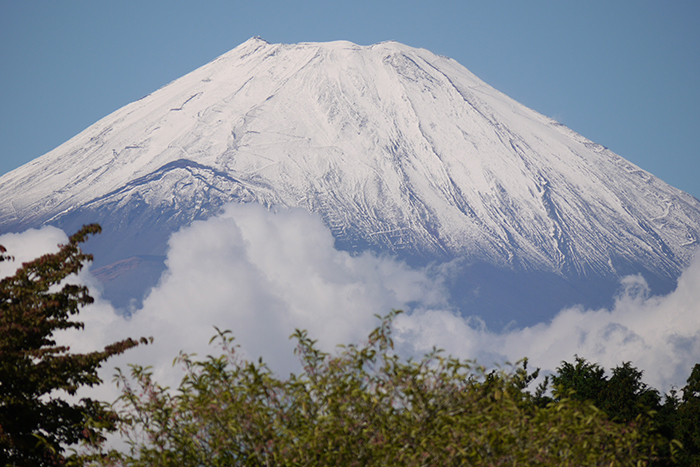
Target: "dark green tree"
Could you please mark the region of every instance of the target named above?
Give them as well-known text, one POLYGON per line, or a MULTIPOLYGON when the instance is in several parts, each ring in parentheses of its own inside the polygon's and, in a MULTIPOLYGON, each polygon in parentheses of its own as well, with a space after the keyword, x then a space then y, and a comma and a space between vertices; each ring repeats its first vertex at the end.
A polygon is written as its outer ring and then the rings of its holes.
POLYGON ((552 376, 551 380, 554 387, 554 393, 556 398, 572 397, 577 400, 586 401, 592 401, 599 408, 601 408, 599 404, 606 389, 607 383, 607 379, 605 375, 605 370, 597 364, 588 362, 583 358, 575 355, 575 363, 571 363, 563 361, 560 367, 556 369, 557 373, 552 376))
POLYGON ((601 406, 614 421, 631 422, 639 416, 658 412, 661 407, 660 403, 661 399, 658 391, 647 386, 642 380, 643 372, 632 366, 630 362, 625 362, 611 370, 612 374, 607 382, 607 386, 603 395, 605 399, 601 406))
POLYGON ((597 364, 588 362, 577 355, 573 364, 564 361, 552 378, 552 382, 555 388, 554 392, 557 397, 570 397, 583 401, 591 401, 597 407, 605 412, 612 421, 626 423, 636 420, 640 416, 645 416, 658 412, 661 407, 661 397, 657 390, 649 387, 642 381, 643 372, 632 366, 631 362, 625 362, 613 369, 609 379, 605 374, 605 370, 597 364))
MULTIPOLYGON (((621 424, 629 424, 646 425, 650 431, 659 437, 659 455, 651 465, 676 465, 674 461, 678 461, 678 465, 697 465, 683 461, 686 452, 691 452, 681 448, 679 441, 684 431, 692 428, 692 421, 679 426, 679 408, 681 404, 674 391, 667 395, 662 404, 660 393, 655 389, 648 387, 642 380, 643 372, 635 367, 629 362, 625 362, 611 370, 611 377, 607 377, 603 368, 576 355, 574 363, 563 362, 551 379, 553 383, 555 400, 568 397, 582 401, 589 401, 606 414, 611 421, 621 424)), ((696 415, 700 416, 700 410, 696 415)))
POLYGON ((695 466, 700 465, 700 364, 696 364, 693 369, 682 391, 682 396, 675 415, 675 433, 676 437, 681 443, 683 447, 678 454, 678 465, 687 466, 695 466))
MULTIPOLYGON (((100 231, 100 227, 95 224, 85 226, 70 238, 68 244, 62 245, 57 253, 47 254, 22 265, 15 274, 0 281, 0 466, 47 466, 64 465, 66 461, 65 450, 67 446, 84 443, 89 445, 99 443, 106 431, 115 430, 115 415, 106 404, 87 398, 77 403, 71 403, 61 398, 59 392, 75 395, 79 388, 102 383, 96 372, 105 360, 137 345, 138 341, 128 339, 117 342, 99 351, 83 354, 70 353, 69 347, 57 345, 53 335, 56 331, 83 328, 83 323, 71 319, 84 306, 94 302, 86 286, 65 283, 64 279, 79 272, 85 263, 92 260, 92 256, 81 251, 79 244, 100 231)), ((0 247, 1 260, 9 259, 4 248, 0 247)))

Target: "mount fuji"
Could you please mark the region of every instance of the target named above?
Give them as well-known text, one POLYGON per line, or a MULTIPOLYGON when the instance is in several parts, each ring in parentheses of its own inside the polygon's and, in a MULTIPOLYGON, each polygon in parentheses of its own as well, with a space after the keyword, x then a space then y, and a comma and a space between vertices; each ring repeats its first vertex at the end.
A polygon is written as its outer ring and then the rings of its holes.
POLYGON ((140 298, 161 276, 169 235, 194 221, 216 216, 226 203, 259 203, 270 209, 303 208, 320 216, 335 238, 337 248, 357 253, 367 250, 396 257, 413 266, 443 265, 451 271, 448 282, 453 301, 463 314, 480 316, 489 326, 501 327, 514 320, 520 325, 546 320, 566 305, 604 306, 613 296, 622 276, 641 273, 656 294, 670 291, 700 242, 700 201, 676 189, 610 151, 490 87, 454 60, 392 41, 362 47, 348 42, 273 44, 254 37, 214 61, 103 118, 61 146, 0 178, 0 234, 51 224, 71 233, 85 223, 100 222, 104 232, 85 247, 95 254, 95 275, 103 281, 106 296, 120 307, 140 298))

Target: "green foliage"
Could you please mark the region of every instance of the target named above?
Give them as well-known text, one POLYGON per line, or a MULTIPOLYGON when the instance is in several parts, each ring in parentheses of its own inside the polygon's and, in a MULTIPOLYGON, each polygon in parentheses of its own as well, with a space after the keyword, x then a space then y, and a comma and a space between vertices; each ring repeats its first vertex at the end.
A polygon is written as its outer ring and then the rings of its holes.
POLYGON ((678 457, 678 464, 686 466, 695 466, 700 465, 700 364, 696 364, 692 370, 686 385, 682 390, 682 398, 678 406, 674 419, 674 423, 676 439, 682 444, 683 449, 679 450, 678 457))
POLYGON ((574 364, 563 361, 561 366, 557 368, 557 374, 552 377, 555 397, 570 397, 584 401, 592 401, 594 405, 605 412, 611 420, 618 422, 630 422, 642 416, 657 412, 661 408, 659 392, 649 387, 641 381, 643 372, 632 366, 630 362, 626 362, 614 368, 610 378, 606 377, 605 370, 596 364, 590 363, 576 355, 574 364))
POLYGON ((604 400, 603 394, 608 381, 605 375, 605 370, 597 364, 587 362, 585 359, 575 356, 575 365, 564 361, 557 369, 557 373, 551 377, 554 388, 554 398, 571 397, 583 401, 592 401, 600 408, 600 402, 604 400))
POLYGON ((345 346, 335 357, 320 351, 303 330, 294 334, 303 371, 286 379, 277 378, 263 362, 249 362, 239 356, 228 332, 219 332, 214 339, 222 348, 222 354, 200 361, 184 353, 177 359, 187 370, 176 392, 158 385, 149 369, 132 365, 130 377, 119 372, 116 379, 122 390, 119 406, 122 434, 131 447, 127 453, 112 452, 100 462, 104 465, 145 466, 269 466, 315 466, 390 465, 413 466, 484 465, 644 465, 655 456, 655 437, 649 436, 643 423, 615 424, 591 404, 566 397, 541 407, 541 399, 523 390, 536 374, 529 374, 524 363, 505 370, 489 372, 471 362, 443 356, 437 349, 418 360, 403 360, 394 353, 390 326, 396 311, 387 316, 362 346, 345 346))
MULTIPOLYGON (((98 225, 87 225, 71 237, 67 245, 61 245, 58 253, 45 255, 21 266, 15 274, 0 281, 0 466, 43 466, 64 465, 64 446, 80 443, 98 444, 105 430, 114 430, 116 416, 105 404, 89 399, 82 399, 77 405, 67 402, 56 395, 57 390, 74 396, 81 386, 91 386, 101 383, 96 371, 104 360, 139 344, 131 338, 115 343, 102 350, 85 354, 71 354, 68 347, 57 345, 53 337, 55 331, 70 329, 83 329, 83 323, 70 320, 84 306, 94 302, 86 287, 64 283, 65 278, 80 271, 84 263, 92 259, 91 255, 84 254, 77 245, 101 230, 98 225)), ((1 260, 8 259, 4 248, 0 247, 1 260)))
POLYGON ((642 372, 626 362, 613 369, 609 379, 600 366, 590 363, 579 357, 575 357, 575 364, 563 362, 553 377, 555 401, 558 397, 567 397, 590 402, 606 413, 612 421, 623 424, 633 421, 643 421, 650 429, 650 434, 663 442, 659 442, 658 457, 651 465, 700 466, 700 364, 695 365, 680 398, 676 390, 672 390, 662 402, 657 390, 647 387, 642 381, 642 372))

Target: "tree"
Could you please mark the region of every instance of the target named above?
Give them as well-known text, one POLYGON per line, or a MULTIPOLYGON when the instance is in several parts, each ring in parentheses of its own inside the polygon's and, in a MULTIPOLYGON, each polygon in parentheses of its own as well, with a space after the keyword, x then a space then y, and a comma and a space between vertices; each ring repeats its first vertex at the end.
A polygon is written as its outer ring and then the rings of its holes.
POLYGON ((303 330, 294 334, 303 370, 284 379, 276 377, 262 361, 250 362, 239 356, 230 333, 221 331, 213 340, 223 347, 221 354, 201 361, 184 353, 177 359, 187 370, 177 391, 161 387, 147 368, 133 365, 130 376, 119 373, 117 380, 122 390, 119 409, 121 430, 132 448, 127 452, 111 452, 104 465, 143 466, 198 465, 217 466, 382 465, 421 466, 466 465, 644 465, 655 456, 656 440, 637 425, 611 423, 602 412, 589 403, 564 398, 545 407, 538 406, 524 387, 532 378, 523 365, 491 373, 471 362, 443 356, 437 349, 418 360, 404 360, 394 353, 390 324, 396 313, 389 314, 369 336, 365 345, 344 347, 334 356, 320 351, 303 330))
POLYGON ((570 397, 583 401, 591 401, 595 403, 598 408, 602 408, 600 402, 605 399, 603 395, 607 387, 607 379, 605 375, 605 370, 597 364, 588 362, 583 358, 575 355, 575 364, 564 361, 556 370, 556 374, 552 375, 551 381, 554 387, 554 395, 559 398, 570 397))
MULTIPOLYGON (((99 351, 83 354, 70 353, 69 347, 56 345, 53 332, 69 329, 83 329, 83 323, 71 319, 83 307, 93 302, 86 286, 65 283, 64 279, 79 272, 85 263, 92 260, 92 256, 81 251, 79 244, 100 231, 100 227, 95 224, 85 226, 54 254, 47 254, 22 265, 15 274, 0 281, 0 466, 47 466, 62 465, 66 462, 65 447, 79 443, 95 444, 101 442, 106 431, 114 430, 116 417, 106 404, 85 397, 78 403, 70 403, 59 397, 58 390, 74 396, 80 387, 102 383, 96 371, 105 360, 137 345, 138 341, 127 339, 112 344, 99 351)), ((4 248, 0 247, 1 260, 9 259, 4 248)))
POLYGON ((625 362, 612 369, 610 378, 606 376, 603 368, 576 355, 574 364, 564 361, 552 377, 555 398, 567 397, 590 402, 605 413, 611 421, 622 424, 636 423, 646 425, 651 433, 658 435, 659 442, 658 457, 651 465, 696 465, 684 461, 692 450, 692 442, 684 449, 680 442, 688 427, 692 427, 692 422, 679 424, 679 402, 674 391, 667 395, 662 404, 660 393, 655 389, 648 387, 642 380, 643 372, 635 367, 629 362, 625 362))
POLYGON ((687 384, 682 389, 682 397, 677 409, 675 420, 675 433, 683 448, 679 454, 679 465, 688 466, 695 466, 700 465, 700 364, 696 364, 693 368, 691 374, 687 380, 687 384))
POLYGON ((552 376, 555 397, 572 397, 579 400, 593 402, 595 406, 604 411, 612 421, 626 423, 633 421, 639 417, 658 412, 661 408, 661 397, 657 390, 649 387, 642 381, 643 372, 632 366, 631 362, 625 362, 612 369, 612 375, 608 379, 603 368, 594 363, 590 363, 576 355, 574 364, 563 361, 556 374, 552 376))

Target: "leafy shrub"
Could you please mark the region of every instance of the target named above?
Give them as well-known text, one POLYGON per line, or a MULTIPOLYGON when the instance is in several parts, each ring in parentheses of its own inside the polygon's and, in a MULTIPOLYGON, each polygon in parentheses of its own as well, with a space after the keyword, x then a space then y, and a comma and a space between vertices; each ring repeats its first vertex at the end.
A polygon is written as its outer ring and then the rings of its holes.
POLYGON ((565 397, 545 405, 524 389, 536 374, 528 374, 525 361, 506 370, 488 372, 472 362, 444 356, 436 349, 418 361, 402 359, 394 353, 390 326, 397 311, 385 317, 363 345, 343 347, 335 356, 320 351, 304 331, 296 331, 297 351, 304 370, 281 380, 262 361, 252 362, 240 358, 229 332, 219 332, 212 340, 221 345, 222 353, 200 361, 185 353, 177 359, 187 370, 176 392, 158 385, 149 369, 133 365, 129 376, 119 373, 117 379, 123 394, 118 402, 122 434, 131 446, 127 452, 112 451, 99 462, 105 465, 144 466, 307 466, 399 465, 404 466, 509 465, 644 465, 654 458, 659 440, 649 433, 643 419, 624 424, 609 421, 605 414, 590 403, 565 397))

